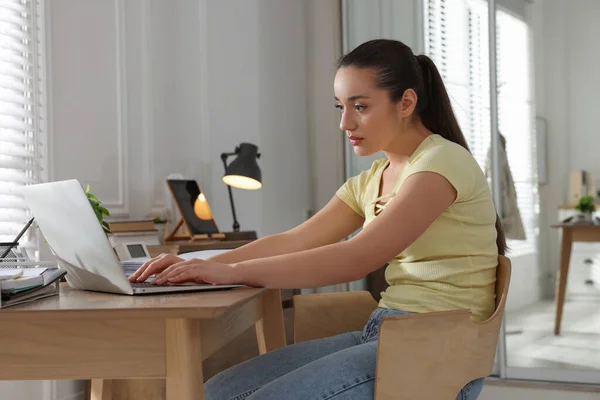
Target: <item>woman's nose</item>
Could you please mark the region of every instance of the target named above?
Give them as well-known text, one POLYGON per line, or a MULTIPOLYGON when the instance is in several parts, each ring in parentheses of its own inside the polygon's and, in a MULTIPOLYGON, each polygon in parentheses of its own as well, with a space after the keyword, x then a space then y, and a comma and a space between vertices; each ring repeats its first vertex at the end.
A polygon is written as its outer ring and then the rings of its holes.
POLYGON ((340 128, 343 131, 351 131, 356 129, 356 124, 351 115, 351 113, 343 112, 341 113, 340 128))

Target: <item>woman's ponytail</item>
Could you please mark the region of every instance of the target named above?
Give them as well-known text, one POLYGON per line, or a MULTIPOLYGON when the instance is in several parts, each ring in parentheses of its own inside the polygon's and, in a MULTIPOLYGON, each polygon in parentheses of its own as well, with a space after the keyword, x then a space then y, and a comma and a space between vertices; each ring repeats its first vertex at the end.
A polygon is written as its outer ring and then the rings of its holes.
MULTIPOLYGON (((469 147, 457 121, 447 92, 441 76, 433 61, 427 55, 417 55, 417 60, 422 73, 423 83, 422 87, 417 89, 417 93, 419 99, 424 98, 421 108, 418 102, 417 106, 421 119, 427 129, 442 136, 447 139, 460 145, 470 151, 469 147), (423 93, 418 93, 420 89, 423 93)), ((505 255, 506 249, 506 241, 500 218, 497 216, 495 227, 497 231, 497 247, 499 255, 505 255)))
POLYGON ((417 109, 420 115, 422 121, 426 128, 435 133, 470 150, 466 140, 461 130, 457 121, 451 105, 450 100, 441 76, 433 61, 427 55, 419 55, 416 57, 420 68, 423 80, 423 93, 419 93, 420 89, 416 89, 420 104, 422 97, 424 100, 422 107, 417 103, 417 109))

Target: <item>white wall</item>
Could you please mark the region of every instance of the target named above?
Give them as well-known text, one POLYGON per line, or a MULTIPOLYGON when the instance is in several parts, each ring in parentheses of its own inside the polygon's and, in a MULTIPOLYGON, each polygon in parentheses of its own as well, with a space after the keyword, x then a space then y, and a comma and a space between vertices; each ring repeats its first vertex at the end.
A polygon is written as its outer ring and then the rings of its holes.
POLYGON ((548 182, 540 187, 540 226, 541 264, 547 273, 545 292, 547 297, 552 296, 559 258, 559 236, 557 231, 549 227, 558 220, 558 207, 567 202, 568 184, 570 171, 579 168, 593 170, 600 180, 600 159, 596 153, 600 145, 600 136, 597 131, 600 121, 599 107, 600 79, 597 73, 597 66, 600 62, 600 26, 596 23, 600 17, 600 2, 592 0, 576 0, 568 2, 560 0, 538 0, 533 3, 533 29, 536 61, 535 66, 536 105, 537 115, 547 120, 547 149, 539 149, 547 154, 548 182))
POLYGON ((584 169, 596 172, 596 185, 600 188, 600 158, 598 154, 600 143, 600 114, 598 110, 600 106, 600 76, 597 71, 600 63, 600 44, 598 40, 600 36, 600 2, 592 0, 577 0, 570 3, 567 7, 565 31, 567 35, 566 54, 567 63, 568 95, 566 99, 569 125, 568 130, 564 132, 568 139, 570 158, 570 169, 584 169))
POLYGON ((208 76, 208 93, 210 134, 209 138, 213 170, 210 194, 216 219, 231 229, 229 204, 218 199, 227 199, 226 186, 220 181, 222 166, 218 155, 223 151, 232 151, 242 138, 258 145, 262 156, 259 161, 263 175, 263 188, 258 192, 235 191, 236 206, 239 210, 238 218, 243 229, 258 229, 260 234, 272 234, 291 227, 303 221, 306 210, 310 208, 311 194, 309 187, 309 153, 307 111, 307 2, 267 0, 244 2, 229 0, 208 2, 208 76))
POLYGON ((344 150, 345 136, 339 128, 339 112, 332 106, 333 88, 333 82, 336 71, 336 63, 342 53, 341 12, 340 2, 336 0, 309 0, 308 7, 308 108, 311 155, 311 180, 313 184, 313 213, 321 208, 330 200, 333 195, 332 189, 340 186, 345 182, 344 159, 344 150))
POLYGON ((263 174, 263 189, 251 192, 233 189, 241 229, 257 230, 260 236, 291 228, 302 221, 314 202, 309 172, 308 105, 308 51, 308 1, 237 0, 180 0, 176 2, 131 0, 97 1, 52 0, 49 7, 52 19, 49 44, 52 63, 50 170, 52 180, 75 178, 88 184, 116 217, 142 218, 161 211, 165 203, 164 180, 171 173, 180 173, 197 180, 209 199, 217 223, 222 231, 231 230, 232 219, 226 187, 220 179, 224 172, 219 154, 232 151, 242 140, 257 144, 262 155, 259 161, 263 174))
MULTIPOLYGON (((91 184, 93 192, 107 205, 114 216, 126 218, 144 218, 161 211, 165 205, 164 180, 169 173, 180 173, 197 180, 207 195, 220 230, 231 231, 232 219, 226 186, 221 181, 223 170, 220 153, 233 151, 237 144, 246 141, 257 144, 262 155, 259 161, 263 175, 263 189, 252 192, 233 189, 241 229, 254 230, 261 236, 286 230, 302 222, 309 211, 323 206, 343 181, 342 135, 337 127, 337 114, 333 106, 333 76, 341 45, 339 26, 339 2, 314 0, 105 0, 47 0, 49 103, 49 179, 54 180, 76 178, 83 184, 91 184)), ((4 382, 2 387, 16 399, 35 400, 42 398, 64 400, 81 397, 83 388, 79 382, 61 381, 37 382, 4 382)))

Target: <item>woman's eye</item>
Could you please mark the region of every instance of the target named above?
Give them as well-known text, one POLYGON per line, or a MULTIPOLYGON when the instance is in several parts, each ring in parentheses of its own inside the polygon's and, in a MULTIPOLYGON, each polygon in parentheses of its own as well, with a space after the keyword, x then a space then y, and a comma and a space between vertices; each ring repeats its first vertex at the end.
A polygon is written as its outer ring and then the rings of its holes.
POLYGON ((336 108, 341 111, 343 110, 343 106, 340 104, 336 104, 335 107, 336 108))
POLYGON ((366 108, 366 106, 358 104, 354 106, 354 108, 355 110, 361 112, 359 111, 364 111, 366 108))

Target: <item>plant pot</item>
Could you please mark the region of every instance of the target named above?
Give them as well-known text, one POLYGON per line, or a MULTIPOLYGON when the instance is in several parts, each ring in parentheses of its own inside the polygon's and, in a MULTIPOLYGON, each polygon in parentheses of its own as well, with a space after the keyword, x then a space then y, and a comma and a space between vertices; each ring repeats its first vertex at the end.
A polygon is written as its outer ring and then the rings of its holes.
POLYGON ((164 233, 166 225, 165 223, 155 223, 155 228, 158 232, 158 236, 161 243, 163 242, 164 233))

